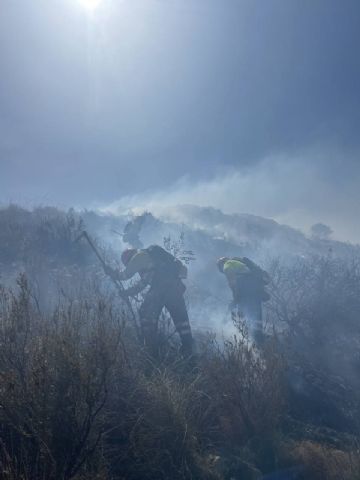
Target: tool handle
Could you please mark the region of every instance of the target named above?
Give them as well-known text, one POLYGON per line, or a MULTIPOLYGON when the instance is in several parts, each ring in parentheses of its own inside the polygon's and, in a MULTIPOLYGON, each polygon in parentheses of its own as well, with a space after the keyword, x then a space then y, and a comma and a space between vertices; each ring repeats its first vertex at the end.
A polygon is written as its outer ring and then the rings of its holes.
MULTIPOLYGON (((131 314, 133 320, 135 324, 137 330, 138 330, 138 326, 136 321, 136 317, 133 308, 129 299, 126 295, 124 295, 125 290, 121 282, 116 280, 111 277, 114 284, 119 292, 119 293, 125 302, 131 314)), ((82 235, 87 241, 90 246, 99 260, 105 270, 106 264, 92 240, 86 231, 82 231, 82 235)))
POLYGON ((83 231, 82 235, 85 237, 90 246, 93 250, 97 257, 101 263, 104 268, 106 265, 105 261, 104 260, 100 254, 98 250, 94 244, 92 240, 86 231, 83 231))

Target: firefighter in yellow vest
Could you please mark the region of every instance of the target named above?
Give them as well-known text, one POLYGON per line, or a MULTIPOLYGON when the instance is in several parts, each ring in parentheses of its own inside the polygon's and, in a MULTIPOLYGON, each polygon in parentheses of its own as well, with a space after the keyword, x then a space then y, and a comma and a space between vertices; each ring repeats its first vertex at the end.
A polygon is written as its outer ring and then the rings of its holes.
POLYGON ((233 295, 233 301, 231 305, 233 311, 238 311, 246 319, 256 341, 260 342, 263 338, 262 311, 262 303, 270 299, 269 295, 266 291, 265 287, 270 281, 269 275, 256 264, 246 257, 235 257, 231 258, 227 257, 221 257, 217 262, 218 270, 225 275, 233 295))
POLYGON ((183 355, 191 356, 193 342, 190 324, 184 297, 184 293, 186 288, 182 281, 187 275, 187 268, 182 262, 158 245, 153 245, 145 249, 129 249, 124 251, 121 258, 126 268, 122 271, 117 271, 107 266, 108 274, 119 280, 128 280, 138 273, 141 280, 125 291, 126 296, 134 296, 143 291, 146 287, 150 287, 145 293, 143 302, 139 310, 140 320, 145 344, 155 353, 157 345, 157 325, 158 319, 164 307, 168 310, 181 341, 183 355))

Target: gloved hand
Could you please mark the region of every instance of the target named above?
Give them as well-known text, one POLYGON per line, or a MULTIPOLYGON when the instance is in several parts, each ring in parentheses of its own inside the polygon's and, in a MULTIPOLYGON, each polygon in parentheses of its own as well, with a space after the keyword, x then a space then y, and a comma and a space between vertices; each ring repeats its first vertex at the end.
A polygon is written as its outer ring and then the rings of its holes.
POLYGON ((117 270, 116 270, 111 267, 105 264, 104 269, 105 274, 112 278, 114 280, 118 280, 119 278, 119 276, 117 270))

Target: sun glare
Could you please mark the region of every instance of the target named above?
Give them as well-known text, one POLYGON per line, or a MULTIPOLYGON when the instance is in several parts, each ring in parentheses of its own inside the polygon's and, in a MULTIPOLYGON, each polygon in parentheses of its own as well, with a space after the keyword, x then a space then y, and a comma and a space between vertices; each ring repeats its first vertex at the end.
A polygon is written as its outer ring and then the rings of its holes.
POLYGON ((92 11, 96 9, 100 4, 102 0, 79 0, 82 5, 88 10, 92 11))

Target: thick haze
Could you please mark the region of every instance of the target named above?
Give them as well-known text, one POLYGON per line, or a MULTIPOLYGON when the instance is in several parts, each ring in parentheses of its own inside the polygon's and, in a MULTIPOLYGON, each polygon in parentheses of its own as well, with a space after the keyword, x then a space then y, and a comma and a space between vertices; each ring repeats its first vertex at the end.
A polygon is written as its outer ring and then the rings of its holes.
POLYGON ((76 205, 80 207, 103 206, 193 203, 218 207, 230 212, 246 212, 269 216, 292 225, 306 228, 317 221, 329 222, 338 238, 360 241, 360 227, 357 220, 360 201, 360 2, 356 0, 104 0, 92 14, 76 0, 0 0, 0 203, 76 205))

